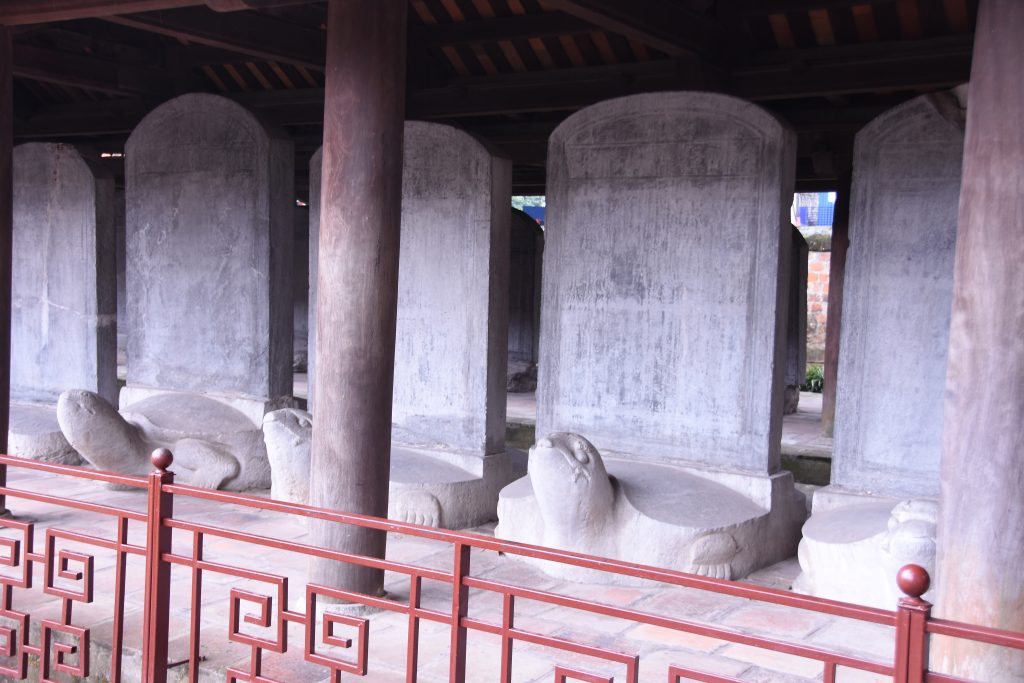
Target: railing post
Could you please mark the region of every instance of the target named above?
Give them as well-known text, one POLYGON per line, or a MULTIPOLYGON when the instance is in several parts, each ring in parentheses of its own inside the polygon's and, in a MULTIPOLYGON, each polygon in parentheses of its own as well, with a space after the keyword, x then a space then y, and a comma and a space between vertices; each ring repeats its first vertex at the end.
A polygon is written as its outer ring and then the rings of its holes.
POLYGON ((928 665, 928 639, 926 627, 932 605, 920 598, 930 587, 930 578, 927 571, 918 565, 910 564, 901 568, 897 575, 897 583, 900 589, 907 597, 901 598, 898 605, 896 631, 895 674, 895 683, 923 683, 928 665))
POLYGON ((470 567, 470 546, 459 543, 455 543, 454 550, 452 609, 451 648, 450 663, 450 683, 466 683, 466 662, 467 630, 462 624, 462 619, 468 616, 469 590, 463 580, 469 575, 470 567))
POLYGON ((146 556, 146 590, 144 604, 144 621, 142 659, 142 680, 148 683, 166 683, 167 669, 170 578, 170 565, 163 561, 163 555, 171 551, 172 530, 164 525, 164 520, 173 515, 173 496, 163 490, 163 486, 174 482, 174 474, 167 470, 174 458, 168 449, 162 448, 154 451, 151 458, 156 469, 148 477, 148 502, 146 556))

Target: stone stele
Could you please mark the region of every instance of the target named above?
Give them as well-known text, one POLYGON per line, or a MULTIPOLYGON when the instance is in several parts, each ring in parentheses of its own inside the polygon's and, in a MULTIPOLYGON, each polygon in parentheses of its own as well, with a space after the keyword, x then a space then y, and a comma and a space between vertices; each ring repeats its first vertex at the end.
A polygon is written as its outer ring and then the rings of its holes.
MULTIPOLYGON (((504 447, 505 413, 511 165, 468 134, 446 125, 407 121, 404 131, 403 189, 392 429, 390 514, 395 518, 451 528, 473 526, 495 518, 499 489, 525 472, 524 453, 504 447)), ((319 231, 312 223, 319 214, 316 193, 318 170, 311 161, 311 245, 319 231)), ((315 342, 310 345, 311 380, 315 370, 315 342)), ((311 310, 315 310, 316 289, 311 282, 311 310)), ((323 328, 311 323, 311 334, 324 334, 323 328)), ((309 270, 313 278, 318 270, 314 262, 309 270)))
POLYGON ((816 595, 893 609, 900 594, 893 577, 901 565, 912 562, 935 571, 935 520, 941 445, 963 139, 963 110, 955 92, 918 97, 879 116, 856 135, 849 232, 831 485, 814 493, 811 518, 804 527, 799 556, 803 572, 793 588, 816 595))
POLYGON ((784 385, 783 414, 792 414, 798 410, 800 395, 800 388, 806 379, 807 331, 808 245, 800 231, 794 227, 791 232, 792 243, 788 301, 786 367, 784 385))
POLYGON ((506 487, 500 496, 498 536, 735 579, 794 554, 806 511, 789 473, 781 471, 779 454, 791 229, 788 218, 794 175, 794 135, 756 105, 719 94, 679 92, 632 96, 596 104, 569 117, 554 132, 549 143, 546 239, 543 266, 537 432, 542 438, 530 457, 530 475, 506 487), (581 487, 603 481, 603 474, 572 466, 565 453, 585 452, 594 461, 597 450, 606 455, 612 503, 605 483, 604 501, 582 506, 602 514, 568 515, 569 524, 555 521, 581 506, 581 487))
POLYGON ((110 400, 116 400, 116 281, 113 179, 96 175, 84 158, 71 145, 31 143, 14 148, 11 350, 11 413, 8 449, 12 454, 66 464, 77 464, 81 461, 60 433, 54 411, 57 398, 64 389, 79 387, 94 390, 110 400))
POLYGON ((291 273, 293 236, 293 148, 284 132, 263 124, 256 116, 228 98, 205 94, 189 94, 170 100, 148 114, 132 133, 126 145, 126 240, 128 343, 127 385, 120 398, 122 407, 159 392, 174 391, 212 396, 244 412, 258 429, 265 412, 291 403, 293 316, 291 273))

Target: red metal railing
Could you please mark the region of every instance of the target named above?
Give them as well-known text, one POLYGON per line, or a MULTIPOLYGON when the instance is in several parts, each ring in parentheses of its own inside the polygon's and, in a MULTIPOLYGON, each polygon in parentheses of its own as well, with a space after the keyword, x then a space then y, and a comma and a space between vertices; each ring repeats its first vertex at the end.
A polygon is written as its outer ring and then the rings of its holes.
MULTIPOLYGON (((174 484, 168 451, 154 453, 155 471, 147 477, 134 477, 0 456, 0 465, 148 491, 145 512, 0 485, 0 495, 98 515, 112 520, 112 537, 48 527, 41 549, 37 549, 34 522, 0 518, 0 525, 19 536, 0 538, 0 619, 13 625, 0 625, 0 675, 16 680, 26 679, 32 659, 43 681, 90 676, 90 627, 75 625, 73 606, 94 603, 94 555, 60 545, 90 546, 115 553, 109 681, 123 680, 127 563, 133 556, 145 561, 145 603, 141 629, 141 680, 164 683, 170 666, 188 665, 188 681, 199 681, 204 577, 227 577, 229 593, 228 641, 249 648, 248 665, 225 668, 227 681, 275 682, 263 672, 266 654, 289 652, 289 626, 302 630, 302 660, 326 670, 334 682, 344 674, 367 676, 371 618, 318 609, 318 601, 345 601, 406 617, 406 651, 404 680, 415 683, 419 674, 420 630, 423 621, 441 624, 450 635, 448 679, 454 683, 482 680, 467 672, 467 635, 476 632, 499 637, 501 644, 500 679, 503 683, 518 680, 512 669, 516 644, 529 644, 602 662, 614 675, 593 673, 577 664, 553 664, 553 681, 640 681, 640 654, 624 647, 601 645, 521 627, 516 620, 517 602, 538 603, 779 652, 819 662, 825 683, 834 683, 840 666, 890 677, 898 683, 955 682, 962 679, 928 671, 928 641, 932 634, 1024 650, 1024 634, 928 618, 931 605, 920 599, 930 581, 922 568, 910 566, 900 571, 899 585, 906 594, 894 612, 805 596, 778 590, 463 533, 174 484), (885 662, 811 645, 765 637, 738 629, 474 576, 470 567, 473 548, 547 561, 678 587, 701 590, 893 628, 893 659, 885 662), (381 530, 450 545, 451 570, 350 554, 280 538, 188 520, 174 515, 174 500, 203 500, 381 530), (226 542, 377 568, 407 577, 408 599, 401 601, 306 583, 302 608, 291 608, 288 575, 207 559, 207 544, 226 542), (189 574, 188 657, 169 665, 171 571, 176 566, 189 574), (43 594, 58 600, 57 618, 37 618, 36 645, 29 641, 33 617, 14 603, 33 587, 37 568, 41 568, 43 594), (500 617, 492 620, 470 616, 471 595, 492 594, 500 600, 500 617), (426 608, 421 603, 424 581, 445 583, 450 598, 443 609, 426 608), (129 522, 145 530, 145 546, 129 543, 129 522), (254 582, 267 586, 261 593, 241 587, 254 582), (343 628, 355 638, 336 635, 343 628)), ((677 661, 647 680, 737 683, 739 679, 698 670, 677 661)))

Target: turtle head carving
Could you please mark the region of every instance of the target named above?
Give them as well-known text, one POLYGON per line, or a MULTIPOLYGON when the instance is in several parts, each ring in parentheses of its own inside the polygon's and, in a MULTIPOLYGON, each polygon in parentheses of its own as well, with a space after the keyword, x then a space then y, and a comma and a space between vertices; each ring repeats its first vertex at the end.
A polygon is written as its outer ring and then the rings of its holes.
POLYGON ((263 428, 268 440, 279 440, 293 447, 308 446, 308 442, 311 438, 312 424, 310 414, 305 411, 289 408, 268 412, 263 419, 263 428))
POLYGON ((68 442, 92 464, 98 467, 110 466, 106 461, 95 462, 92 454, 112 447, 116 450, 132 450, 136 448, 139 440, 133 429, 127 425, 113 406, 101 396, 91 391, 75 389, 63 392, 58 399, 57 416, 61 430, 68 442))
POLYGON ((892 510, 887 526, 887 533, 883 542, 883 549, 887 555, 892 572, 907 564, 917 564, 926 568, 930 573, 934 574, 936 543, 936 533, 938 506, 934 500, 905 500, 896 505, 892 510))
POLYGON ((550 543, 563 547, 575 545, 574 540, 603 527, 605 522, 613 513, 615 495, 613 487, 599 452, 586 438, 574 433, 555 432, 539 440, 530 450, 528 470, 540 511, 545 523, 545 533, 550 543))

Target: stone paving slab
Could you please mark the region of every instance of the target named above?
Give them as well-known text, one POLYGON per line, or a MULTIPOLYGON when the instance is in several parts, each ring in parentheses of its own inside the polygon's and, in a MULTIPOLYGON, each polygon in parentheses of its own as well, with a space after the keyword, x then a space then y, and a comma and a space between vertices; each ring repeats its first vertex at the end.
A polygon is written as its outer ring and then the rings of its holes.
MULTIPOLYGON (((819 646, 888 661, 892 655, 892 629, 698 590, 678 587, 626 587, 560 582, 510 556, 474 549, 470 557, 474 576, 626 609, 733 629, 742 633, 819 646)), ((538 600, 516 599, 515 626, 528 632, 640 657, 640 680, 663 683, 668 664, 676 663, 746 681, 805 682, 820 680, 820 663, 703 636, 557 606, 538 600)), ((232 589, 273 596, 271 629, 241 620, 240 631, 255 637, 275 638, 278 594, 272 584, 207 570, 204 574, 199 617, 201 664, 199 681, 224 681, 226 667, 248 669, 251 649, 228 641, 232 589)), ((175 518, 301 543, 309 540, 306 521, 275 513, 175 496, 175 518)), ((301 555, 205 536, 204 558, 239 570, 243 568, 288 579, 288 609, 303 613, 308 560, 301 555)), ((92 554, 94 602, 73 607, 73 624, 91 627, 93 661, 98 673, 88 681, 100 681, 109 661, 115 560, 112 551, 59 540, 55 547, 92 554)), ((369 669, 366 681, 404 681, 409 627, 408 617, 398 611, 369 614, 369 669)), ((556 663, 624 681, 625 667, 583 654, 526 642, 514 643, 512 681, 551 681, 556 663)), ((144 491, 112 491, 97 483, 9 469, 10 486, 134 510, 145 509, 144 491)), ((35 550, 43 548, 44 528, 52 527, 111 538, 116 526, 109 518, 11 497, 7 500, 17 519, 35 521, 35 550)), ((263 676, 287 683, 318 683, 329 680, 328 670, 304 660, 304 626, 293 622, 287 627, 288 652, 263 656, 263 676)), ((173 567, 169 659, 173 663, 172 680, 186 680, 189 643, 191 570, 173 567)), ((130 557, 125 595, 125 681, 136 680, 141 646, 144 566, 140 557, 130 557)), ((419 682, 448 681, 450 632, 446 624, 420 621, 419 682)), ((400 534, 389 534, 388 559, 451 571, 452 551, 446 544, 400 534)), ((498 681, 502 638, 492 634, 470 631, 467 681, 498 681)), ((30 612, 33 620, 59 617, 59 601, 42 593, 43 570, 36 567, 33 590, 13 589, 13 608, 30 612)), ((492 624, 501 624, 501 597, 474 588, 470 592, 470 617, 492 624)), ((450 614, 450 586, 436 581, 423 581, 422 607, 450 614)), ((761 571, 753 579, 760 585, 785 586, 793 578, 794 561, 761 571)), ((406 576, 388 571, 384 580, 390 597, 400 604, 408 600, 409 582, 406 576)), ((175 531, 174 553, 192 555, 192 533, 175 531)), ((866 683, 886 678, 841 669, 839 681, 866 683)), ((142 523, 129 524, 129 542, 144 544, 142 523)), ((317 645, 317 651, 351 660, 353 651, 317 645)), ((258 604, 242 599, 241 614, 258 617, 258 604)), ((355 638, 355 628, 339 626, 337 636, 355 638)), ((75 579, 60 579, 65 588, 81 586, 75 579)), ((493 524, 472 530, 490 536, 493 524)), ((0 565, 0 575, 11 576, 15 569, 0 565)), ((14 529, 3 529, 0 536, 14 538, 14 529)), ((326 604, 317 612, 338 610, 326 604)))

